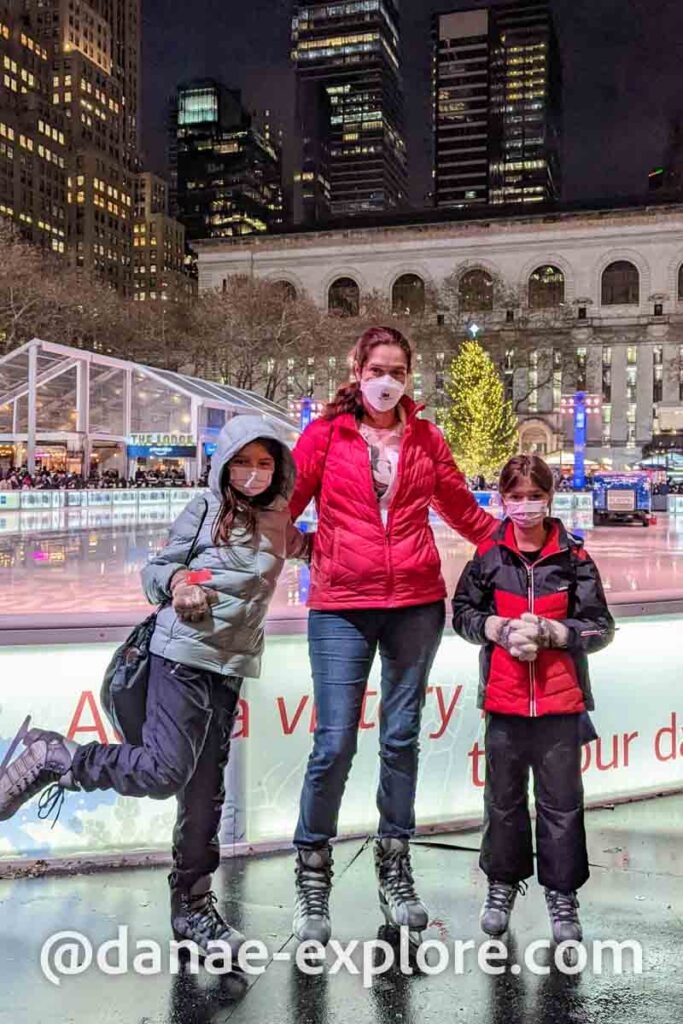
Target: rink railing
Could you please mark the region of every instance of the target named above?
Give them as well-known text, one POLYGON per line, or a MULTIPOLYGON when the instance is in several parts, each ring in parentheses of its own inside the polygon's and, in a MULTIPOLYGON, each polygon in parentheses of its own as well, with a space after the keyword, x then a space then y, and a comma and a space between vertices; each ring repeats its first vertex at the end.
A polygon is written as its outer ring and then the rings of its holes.
POLYGON ((47 490, 0 491, 0 512, 29 511, 77 508, 121 508, 136 509, 151 505, 163 505, 182 507, 196 495, 205 491, 200 488, 123 488, 119 489, 47 490))
MULTIPOLYGON (((189 502, 196 494, 205 493, 204 488, 123 488, 117 489, 49 490, 0 491, 0 513, 13 511, 82 508, 142 508, 152 505, 164 505, 181 507, 189 502)), ((591 492, 560 492, 555 495, 553 503, 554 514, 590 512, 593 507, 591 492)), ((498 496, 496 491, 475 491, 474 495, 481 506, 487 508, 495 508, 498 496)), ((668 495, 668 513, 683 516, 683 495, 668 495)))

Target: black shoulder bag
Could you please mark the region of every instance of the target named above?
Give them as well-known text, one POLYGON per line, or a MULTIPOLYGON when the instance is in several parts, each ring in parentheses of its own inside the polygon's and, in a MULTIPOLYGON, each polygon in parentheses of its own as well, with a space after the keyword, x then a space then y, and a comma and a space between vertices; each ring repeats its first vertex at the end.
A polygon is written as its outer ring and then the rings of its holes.
MULTIPOLYGON (((150 653, 149 646, 155 629, 158 612, 169 602, 167 601, 134 628, 127 638, 116 650, 106 670, 100 692, 100 701, 109 721, 125 742, 138 746, 142 744, 142 729, 146 715, 146 706, 150 664, 150 653)), ((208 512, 209 503, 205 501, 205 508, 184 565, 189 566, 193 558, 198 540, 208 512)))

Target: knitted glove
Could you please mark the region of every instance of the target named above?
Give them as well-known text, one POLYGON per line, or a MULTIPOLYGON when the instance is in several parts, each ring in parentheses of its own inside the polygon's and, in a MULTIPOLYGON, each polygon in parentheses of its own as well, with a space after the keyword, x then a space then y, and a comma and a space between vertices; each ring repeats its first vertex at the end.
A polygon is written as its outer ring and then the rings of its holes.
POLYGON ((536 616, 530 613, 524 613, 522 617, 522 621, 531 625, 536 625, 537 633, 538 646, 543 649, 552 648, 566 648, 569 640, 569 629, 561 622, 547 619, 536 616))
POLYGON ((534 661, 538 650, 537 635, 538 631, 537 627, 518 619, 503 618, 499 616, 489 616, 485 623, 485 634, 488 639, 502 647, 518 660, 527 661, 534 661))

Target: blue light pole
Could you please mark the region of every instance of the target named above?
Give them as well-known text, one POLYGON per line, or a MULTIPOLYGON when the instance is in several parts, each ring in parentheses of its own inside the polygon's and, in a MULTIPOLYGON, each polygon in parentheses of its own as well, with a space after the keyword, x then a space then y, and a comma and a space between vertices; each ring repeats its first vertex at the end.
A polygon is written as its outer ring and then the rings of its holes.
POLYGON ((312 421, 313 417, 313 400, 309 397, 304 397, 300 403, 300 428, 302 432, 312 421))
POLYGON ((587 419, 586 392, 580 391, 575 394, 574 413, 574 472, 573 485, 575 490, 582 490, 585 486, 586 479, 585 474, 585 456, 587 431, 586 429, 587 419))
POLYGON ((599 396, 589 395, 584 391, 577 391, 575 394, 561 398, 561 412, 573 414, 574 448, 574 460, 573 489, 582 490, 586 484, 585 461, 587 434, 587 418, 589 412, 596 412, 600 410, 601 400, 599 396))
POLYGON ((290 409, 294 414, 298 414, 300 430, 303 432, 306 428, 324 409, 324 403, 309 396, 305 396, 290 403, 290 409))

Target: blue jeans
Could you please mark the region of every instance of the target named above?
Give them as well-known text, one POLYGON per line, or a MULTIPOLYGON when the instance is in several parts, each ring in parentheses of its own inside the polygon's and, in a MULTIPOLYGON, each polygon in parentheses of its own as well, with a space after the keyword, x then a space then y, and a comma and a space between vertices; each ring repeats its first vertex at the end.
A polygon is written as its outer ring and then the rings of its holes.
POLYGON ((415 829, 414 803, 417 779, 420 723, 428 676, 444 630, 445 602, 439 602, 396 609, 368 609, 333 612, 312 610, 309 615, 308 636, 318 722, 301 796, 300 815, 294 838, 295 846, 311 848, 324 845, 337 834, 338 815, 348 774, 357 748, 357 734, 368 677, 378 648, 381 656, 380 775, 377 802, 380 818, 378 836, 409 838, 415 829))

